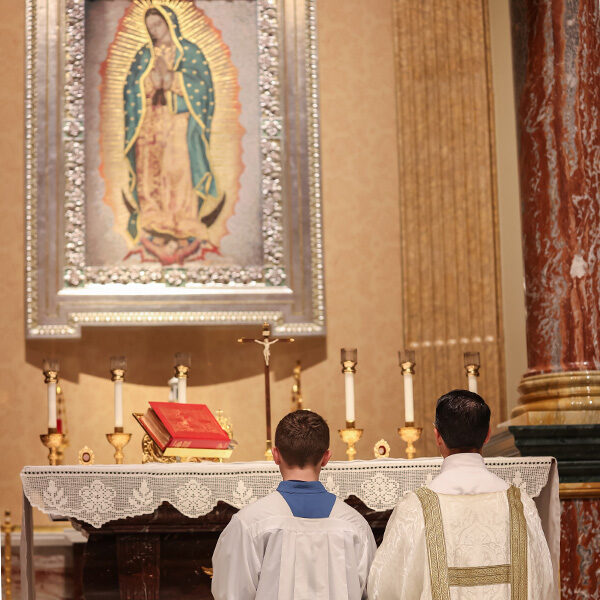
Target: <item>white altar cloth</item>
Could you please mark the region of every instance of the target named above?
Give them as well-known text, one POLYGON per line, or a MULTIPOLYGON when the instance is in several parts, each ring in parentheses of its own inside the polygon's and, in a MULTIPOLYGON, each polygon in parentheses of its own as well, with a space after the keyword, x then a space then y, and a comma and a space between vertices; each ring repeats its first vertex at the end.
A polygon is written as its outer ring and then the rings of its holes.
MULTIPOLYGON (((25 534, 31 526, 31 505, 48 514, 76 519, 97 527, 116 519, 152 513, 164 502, 168 502, 184 515, 193 518, 208 514, 220 500, 238 508, 272 492, 281 480, 278 468, 273 462, 223 463, 202 462, 165 464, 153 463, 141 465, 26 466, 21 473, 24 498, 23 522, 25 534)), ((321 481, 329 491, 344 499, 354 495, 370 508, 377 511, 392 510, 403 492, 413 491, 431 481, 439 472, 442 462, 441 458, 416 459, 377 459, 365 461, 332 461, 322 470, 321 481)), ((560 530, 560 514, 556 460, 549 457, 493 458, 485 458, 485 463, 493 473, 524 490, 535 500, 550 548, 554 566, 558 570, 560 530)), ((27 557, 22 557, 22 567, 31 567, 27 557)))
MULTIPOLYGON (((30 466, 23 469, 21 476, 24 492, 32 505, 45 513, 77 519, 98 527, 111 520, 151 513, 164 501, 168 502, 184 515, 194 518, 207 514, 222 500, 238 509, 274 491, 281 479, 277 466, 273 462, 228 463, 203 462, 166 464, 69 466, 30 466)), ((411 459, 381 459, 366 461, 332 462, 322 470, 321 481, 328 490, 344 499, 353 494, 373 510, 382 511, 392 509, 405 491, 413 491, 431 481, 438 473, 442 462, 442 458, 411 459)), ((553 462, 552 458, 485 458, 486 464, 491 471, 508 482, 523 488, 530 497, 538 497, 548 481, 553 462)))

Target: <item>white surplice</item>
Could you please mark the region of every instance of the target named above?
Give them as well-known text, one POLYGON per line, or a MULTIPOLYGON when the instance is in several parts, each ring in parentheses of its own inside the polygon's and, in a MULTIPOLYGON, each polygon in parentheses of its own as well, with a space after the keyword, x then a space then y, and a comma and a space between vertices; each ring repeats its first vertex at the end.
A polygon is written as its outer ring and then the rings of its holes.
POLYGON ((304 518, 294 517, 288 505, 279 492, 275 492, 246 507, 236 514, 221 535, 213 555, 213 569, 212 594, 216 600, 357 600, 366 597, 366 581, 376 548, 372 531, 363 516, 337 498, 328 518, 304 518))
MULTIPOLYGON (((486 567, 511 564, 509 503, 507 497, 508 484, 488 471, 481 456, 475 453, 462 453, 446 457, 440 473, 428 487, 437 495, 442 518, 443 538, 446 550, 448 568, 486 567)), ((369 575, 368 591, 370 600, 432 600, 431 578, 423 508, 418 495, 410 491, 400 499, 388 523, 382 544, 378 550, 369 575)), ((521 491, 520 495, 527 531, 527 600, 548 600, 555 597, 553 574, 549 550, 534 501, 521 491)), ((467 586, 450 586, 450 600, 511 600, 511 587, 507 582, 489 585, 467 586)))

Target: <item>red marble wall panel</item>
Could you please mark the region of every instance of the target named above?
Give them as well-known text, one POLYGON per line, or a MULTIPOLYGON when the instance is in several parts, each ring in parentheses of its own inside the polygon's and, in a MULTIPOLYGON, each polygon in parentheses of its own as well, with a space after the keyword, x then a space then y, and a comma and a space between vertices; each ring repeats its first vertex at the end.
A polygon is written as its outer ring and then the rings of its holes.
POLYGON ((561 582, 561 600, 600 600, 600 497, 589 499, 569 499, 561 500, 561 555, 560 560, 561 582))
POLYGON ((526 286, 528 364, 530 374, 566 370, 600 369, 600 10, 598 0, 512 0, 512 12, 521 189, 523 239, 526 286))

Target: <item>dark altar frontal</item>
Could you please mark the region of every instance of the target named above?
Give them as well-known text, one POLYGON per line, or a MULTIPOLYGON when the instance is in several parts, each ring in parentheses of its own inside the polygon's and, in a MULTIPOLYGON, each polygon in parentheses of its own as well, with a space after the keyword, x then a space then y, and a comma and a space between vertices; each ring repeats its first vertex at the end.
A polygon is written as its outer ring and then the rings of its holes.
MULTIPOLYGON (((83 593, 86 600, 126 599, 131 600, 164 600, 211 599, 211 558, 219 536, 237 509, 219 500, 216 507, 208 514, 198 518, 190 518, 183 515, 168 503, 163 503, 153 514, 137 516, 110 522, 98 529, 80 521, 72 520, 74 526, 89 535, 83 558, 83 593)), ((357 498, 352 496, 345 501, 359 511, 368 520, 379 546, 391 511, 373 511, 357 498)))

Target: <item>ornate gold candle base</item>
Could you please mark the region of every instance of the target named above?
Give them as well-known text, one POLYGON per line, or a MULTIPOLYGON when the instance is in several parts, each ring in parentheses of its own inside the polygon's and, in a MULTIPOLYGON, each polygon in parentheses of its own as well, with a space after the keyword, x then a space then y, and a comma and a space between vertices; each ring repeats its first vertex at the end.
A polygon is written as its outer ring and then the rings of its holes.
POLYGON ((347 456, 349 461, 354 460, 357 452, 354 446, 361 438, 363 433, 363 429, 358 429, 354 427, 354 422, 346 422, 346 428, 339 430, 339 434, 343 442, 347 444, 348 447, 346 451, 347 456))
POLYGON ((115 464, 123 464, 123 460, 124 456, 123 449, 129 442, 131 438, 131 434, 123 432, 123 428, 115 427, 113 433, 106 434, 107 439, 111 445, 115 448, 115 452, 114 456, 115 460, 115 464))
POLYGON ((64 461, 64 453, 65 449, 69 446, 69 440, 67 436, 67 434, 62 434, 63 438, 61 443, 57 450, 57 463, 58 465, 62 465, 64 461))
POLYGON ((59 456, 58 451, 64 442, 64 434, 56 432, 56 429, 49 429, 47 434, 41 434, 40 438, 42 442, 49 450, 48 458, 49 464, 53 466, 57 465, 59 456))
POLYGON ((415 457, 416 451, 414 444, 420 437, 422 432, 422 428, 414 427, 414 425, 407 423, 405 427, 398 428, 398 433, 403 441, 407 442, 406 454, 408 459, 411 459, 415 457))

